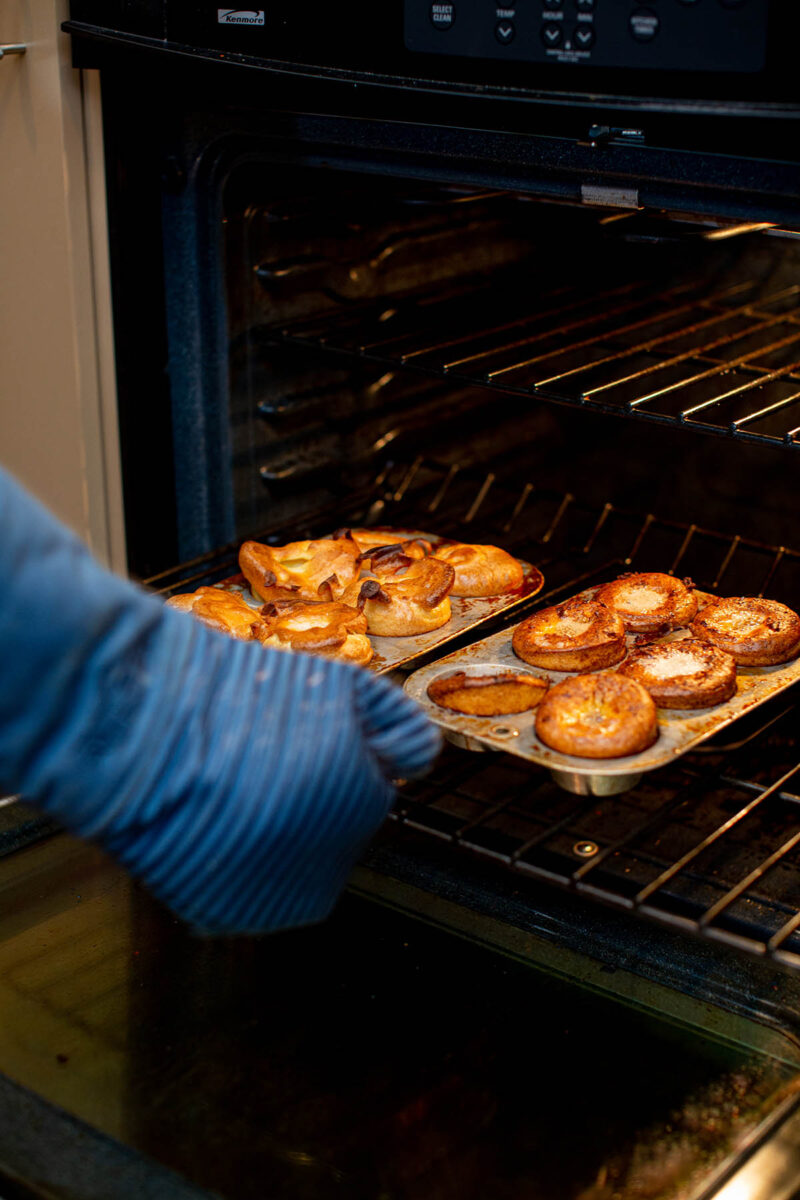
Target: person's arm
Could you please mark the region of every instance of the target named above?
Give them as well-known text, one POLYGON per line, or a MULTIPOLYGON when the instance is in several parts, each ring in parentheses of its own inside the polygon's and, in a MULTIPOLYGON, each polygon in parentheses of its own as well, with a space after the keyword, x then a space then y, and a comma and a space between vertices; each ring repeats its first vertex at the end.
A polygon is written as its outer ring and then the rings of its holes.
POLYGON ((239 642, 216 633, 100 567, 80 542, 0 469, 0 664, 0 786, 23 795, 81 835, 98 840, 180 916, 208 932, 276 929, 320 920, 330 911, 359 853, 385 817, 393 797, 389 778, 422 773, 439 749, 439 735, 412 701, 389 683, 345 664, 239 642))

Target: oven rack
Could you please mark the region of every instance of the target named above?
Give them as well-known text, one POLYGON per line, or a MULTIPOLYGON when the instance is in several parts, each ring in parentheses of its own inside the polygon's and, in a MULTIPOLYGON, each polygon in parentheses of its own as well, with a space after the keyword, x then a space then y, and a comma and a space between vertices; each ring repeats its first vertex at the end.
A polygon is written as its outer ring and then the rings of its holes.
MULTIPOLYGON (((579 799, 557 788, 545 773, 504 755, 474 755, 448 747, 436 771, 424 781, 404 783, 392 820, 500 864, 520 876, 528 876, 702 937, 722 942, 797 970, 800 964, 800 753, 796 744, 797 701, 792 690, 686 758, 684 765, 659 771, 623 797, 579 799)), ((544 493, 526 481, 515 492, 491 472, 440 467, 438 481, 430 463, 421 458, 389 477, 381 518, 391 523, 391 509, 402 504, 418 483, 429 510, 455 515, 453 502, 459 489, 461 536, 474 541, 500 528, 506 547, 526 546, 550 585, 536 601, 541 606, 621 569, 665 569, 691 575, 705 591, 769 594, 796 606, 800 600, 800 558, 798 551, 649 514, 636 514, 607 503, 599 508, 584 505, 572 494, 544 493), (532 541, 545 553, 537 557, 529 547, 532 541)))
MULTIPOLYGON (((674 766, 661 769, 624 796, 586 799, 559 790, 545 772, 503 754, 474 754, 448 746, 432 774, 420 782, 402 782, 392 820, 508 869, 653 920, 800 970, 800 751, 796 743, 797 702, 793 688, 674 766)), ((705 591, 767 595, 800 605, 800 551, 616 506, 587 504, 574 494, 546 490, 496 469, 432 461, 420 455, 414 462, 387 464, 368 489, 337 514, 337 523, 427 524, 443 534, 471 541, 493 540, 539 564, 548 582, 535 605, 545 605, 623 570, 664 569, 691 576, 705 591)), ((229 548, 151 581, 165 592, 229 575, 235 558, 229 548)), ((323 532, 332 523, 330 512, 308 513, 294 529, 269 531, 274 540, 323 532)))
POLYGON ((800 284, 765 283, 756 275, 664 283, 652 278, 603 287, 594 283, 537 291, 511 276, 498 290, 473 279, 466 290, 422 293, 345 306, 252 331, 251 336, 267 345, 291 344, 450 380, 456 386, 470 385, 604 413, 687 428, 761 444, 792 447, 800 446, 800 284))
MULTIPOLYGON (((800 893, 797 848, 800 843, 800 761, 796 761, 769 783, 739 777, 734 769, 708 768, 699 754, 689 767, 665 769, 624 795, 606 798, 578 798, 557 788, 545 775, 518 767, 516 760, 464 763, 465 753, 448 747, 434 775, 422 782, 403 783, 391 820, 488 859, 518 874, 562 887, 589 899, 650 918, 661 924, 722 943, 800 970, 800 893)), ((796 718, 796 706, 771 711, 745 740, 744 750, 780 742, 796 718)), ((707 747, 710 753, 727 762, 743 751, 740 742, 726 748, 707 747)))

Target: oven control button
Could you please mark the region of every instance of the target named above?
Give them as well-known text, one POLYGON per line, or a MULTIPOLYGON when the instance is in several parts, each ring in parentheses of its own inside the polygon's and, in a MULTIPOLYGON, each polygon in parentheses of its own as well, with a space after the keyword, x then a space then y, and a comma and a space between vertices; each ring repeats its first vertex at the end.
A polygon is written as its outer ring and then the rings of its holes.
POLYGON ((435 28, 442 30, 448 29, 454 24, 455 18, 455 5, 451 3, 440 3, 431 3, 429 14, 431 22, 435 28))
POLYGON ((545 46, 549 48, 554 48, 561 45, 563 38, 561 26, 548 24, 543 27, 541 31, 541 37, 545 46))
POLYGON ((544 0, 544 6, 548 9, 561 8, 563 4, 563 0, 544 0))
POLYGON ((510 21, 499 21, 495 27, 495 36, 497 41, 502 45, 509 45, 514 39, 516 31, 514 24, 510 21))
POLYGON ((590 26, 583 25, 577 27, 573 35, 573 44, 580 50, 588 50, 594 45, 596 38, 594 29, 590 26))
POLYGON ((650 41, 654 39, 659 29, 659 17, 650 9, 637 9, 630 17, 629 25, 631 33, 636 40, 643 41, 650 41))
POLYGON ((579 12, 582 11, 590 11, 595 9, 595 0, 576 0, 576 6, 579 12))

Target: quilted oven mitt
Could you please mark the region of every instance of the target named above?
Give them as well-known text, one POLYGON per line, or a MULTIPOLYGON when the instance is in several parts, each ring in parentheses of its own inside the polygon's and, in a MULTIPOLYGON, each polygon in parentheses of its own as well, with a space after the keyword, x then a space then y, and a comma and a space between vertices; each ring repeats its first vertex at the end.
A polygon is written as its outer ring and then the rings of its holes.
POLYGON ((0 607, 0 786, 21 794, 80 835, 97 840, 179 915, 206 932, 274 930, 319 921, 331 910, 360 851, 384 819, 392 801, 391 777, 424 773, 439 750, 439 735, 412 701, 389 683, 348 665, 225 638, 100 567, 78 540, 0 469, 0 577, 4 583, 0 607))

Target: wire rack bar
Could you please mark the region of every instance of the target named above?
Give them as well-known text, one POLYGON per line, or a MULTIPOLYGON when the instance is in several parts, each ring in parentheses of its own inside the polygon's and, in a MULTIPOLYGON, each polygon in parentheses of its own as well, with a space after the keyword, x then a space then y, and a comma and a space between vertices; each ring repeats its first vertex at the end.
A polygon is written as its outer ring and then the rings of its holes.
MULTIPOLYGON (((577 350, 583 350, 606 341, 610 335, 605 331, 590 337, 528 358, 486 373, 487 381, 495 381, 511 372, 530 367, 545 359, 556 357, 577 350)), ((690 313, 695 306, 704 302, 693 299, 680 305, 657 310, 640 319, 615 328, 614 333, 615 338, 635 332, 646 327, 681 315, 690 313)), ((586 364, 571 370, 538 379, 528 387, 541 387, 557 380, 561 380, 586 369, 586 364)), ((601 365, 605 362, 627 357, 631 351, 627 350, 608 355, 606 359, 596 360, 591 365, 601 365)), ((710 302, 723 299, 732 293, 733 289, 726 289, 710 298, 710 302)), ((683 292, 686 288, 679 288, 666 295, 683 292)))
POLYGON ((708 909, 697 919, 701 928, 707 926, 725 911, 736 900, 743 895, 796 846, 800 843, 800 829, 780 846, 741 881, 726 892, 724 896, 708 909))
POLYGON ((800 442, 800 389, 786 395, 786 382, 800 380, 800 357, 782 365, 774 360, 800 341, 800 284, 765 292, 757 278, 748 276, 719 288, 694 279, 667 287, 654 280, 627 280, 595 294, 572 286, 537 294, 531 304, 531 287, 508 288, 499 320, 490 320, 497 301, 483 280, 471 279, 427 295, 421 292, 320 313, 257 331, 267 343, 286 342, 352 358, 365 358, 390 367, 520 396, 665 424, 683 425, 753 443, 796 447, 800 442), (757 341, 731 357, 718 352, 757 341), (654 384, 637 395, 639 381, 654 384), (751 393, 754 398, 750 411, 745 410, 751 393))
MULTIPOLYGON (((511 321, 491 327, 491 336, 504 333, 544 319, 561 316, 587 305, 587 297, 582 291, 577 299, 568 304, 558 307, 541 308, 511 321)), ((434 354, 475 340, 476 334, 474 330, 469 333, 423 345, 402 353, 401 360, 405 363, 410 363, 415 359, 424 355, 434 354)), ((607 294, 608 299, 644 290, 641 283, 629 284, 610 290, 607 294)), ((580 328, 585 322, 593 320, 591 316, 586 316, 562 327, 562 332, 575 328, 580 328)), ((386 348, 392 343, 384 341, 363 346, 362 351, 371 352, 386 348)), ((479 354, 454 360, 452 364, 446 364, 449 368, 467 363, 483 356, 479 354)), ((616 307, 613 312, 618 314, 635 306, 636 301, 630 304, 616 307)), ((539 336, 547 337, 547 331, 539 336)), ((502 349, 508 349, 510 345, 504 345, 502 349)), ((524 339, 517 344, 526 344, 524 339)))
POLYGON ((672 812, 691 799, 692 795, 699 794, 706 782, 705 780, 688 780, 685 786, 676 791, 675 795, 653 815, 640 824, 635 826, 584 863, 572 873, 571 879, 576 883, 584 879, 601 864, 627 847, 637 842, 648 832, 658 827, 672 812))
MULTIPOLYGON (((639 370, 616 378, 610 382, 587 389, 580 394, 587 400, 602 393, 692 359, 705 358, 709 350, 716 349, 754 335, 781 321, 779 314, 701 345, 663 359, 639 370)), ((730 314, 722 313, 685 329, 681 329, 665 336, 641 343, 625 352, 625 356, 648 353, 664 342, 695 333, 704 328, 728 319, 730 314)), ((605 360, 597 360, 582 368, 586 370, 602 364, 606 361, 619 361, 620 356, 610 356, 605 360)), ((643 403, 640 399, 630 403, 635 404, 643 403)), ((541 385, 551 381, 541 381, 541 385)), ((724 360, 718 364, 724 366, 724 360)))
MULTIPOLYGON (((695 414, 732 397, 762 386, 767 382, 778 380, 790 371, 795 370, 800 364, 799 360, 794 362, 788 367, 773 371, 769 375, 754 379, 720 393, 709 399, 682 411, 680 415, 683 421, 695 414)), ((800 341, 800 332, 799 332, 732 361, 725 367, 719 367, 703 376, 723 374, 750 361, 754 357, 766 353, 770 353, 800 341)))
MULTIPOLYGON (((484 360, 510 351, 533 346, 552 337, 555 330, 551 326, 531 336, 495 345, 488 349, 479 351, 443 363, 443 369, 448 372, 462 372, 465 367, 472 366, 484 360)), ((558 327, 557 332, 560 336, 595 325, 636 310, 642 303, 641 297, 604 309, 593 307, 589 313, 558 327)), ((497 372, 489 372, 487 378, 493 378, 521 367, 530 365, 541 358, 550 356, 549 352, 535 358, 505 367, 497 372)), ((621 332, 626 328, 635 329, 670 314, 659 313, 628 327, 622 327, 621 332)), ((601 333, 572 345, 583 347, 603 340, 607 333, 601 333)), ((692 307, 688 304, 677 311, 692 307)), ((584 296, 584 305, 588 302, 584 296)), ((492 336, 496 330, 491 329, 492 336)), ((571 347, 563 347, 565 351, 571 347)))
POLYGON ((800 763, 792 768, 782 777, 683 855, 637 893, 633 904, 640 905, 663 887, 707 849, 753 812, 760 805, 782 787, 784 783, 800 769, 800 763))

